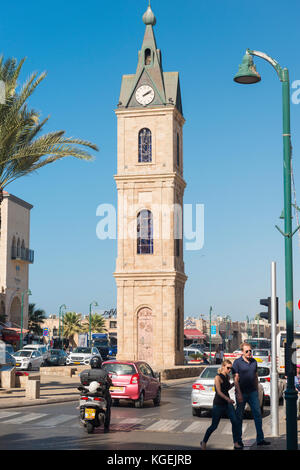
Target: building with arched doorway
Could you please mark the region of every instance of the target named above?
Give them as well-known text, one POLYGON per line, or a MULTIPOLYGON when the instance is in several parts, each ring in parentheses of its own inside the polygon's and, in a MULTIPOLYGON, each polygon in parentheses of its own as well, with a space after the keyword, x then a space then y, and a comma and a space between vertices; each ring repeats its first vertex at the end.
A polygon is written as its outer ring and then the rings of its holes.
POLYGON ((1 215, 0 222, 1 224, 0 231, 0 324, 16 328, 20 328, 21 322, 22 302, 23 304, 23 328, 26 329, 28 322, 28 296, 26 292, 29 287, 29 264, 32 264, 34 260, 34 251, 29 249, 30 235, 30 212, 33 206, 19 198, 5 191, 3 193, 3 200, 0 206, 0 211, 1 215))

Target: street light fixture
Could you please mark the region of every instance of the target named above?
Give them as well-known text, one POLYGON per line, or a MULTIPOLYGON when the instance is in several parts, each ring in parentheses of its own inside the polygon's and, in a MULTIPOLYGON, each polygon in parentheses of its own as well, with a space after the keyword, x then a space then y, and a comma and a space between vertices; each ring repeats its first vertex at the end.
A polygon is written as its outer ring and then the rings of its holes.
POLYGON ((291 183, 291 144, 290 121, 290 92, 289 73, 287 68, 282 68, 276 61, 266 54, 258 51, 247 49, 246 53, 237 73, 234 78, 235 82, 243 84, 250 84, 257 83, 261 79, 254 66, 252 56, 256 56, 265 60, 271 64, 275 70, 282 84, 283 129, 283 146, 284 188, 284 233, 279 227, 275 226, 285 238, 285 283, 286 305, 286 332, 287 356, 286 365, 287 387, 285 392, 286 406, 286 420, 287 450, 298 450, 297 421, 297 394, 294 384, 295 368, 292 362, 294 335, 293 296, 293 268, 292 237, 300 227, 292 232, 291 183))
POLYGON ((94 302, 90 303, 89 308, 89 346, 91 346, 91 312, 92 306, 98 306, 98 303, 96 301, 92 301, 94 302))
POLYGON ((32 294, 30 289, 26 289, 28 290, 23 291, 21 295, 21 324, 20 341, 20 349, 24 348, 23 347, 23 311, 24 299, 24 295, 27 294, 28 296, 32 294))

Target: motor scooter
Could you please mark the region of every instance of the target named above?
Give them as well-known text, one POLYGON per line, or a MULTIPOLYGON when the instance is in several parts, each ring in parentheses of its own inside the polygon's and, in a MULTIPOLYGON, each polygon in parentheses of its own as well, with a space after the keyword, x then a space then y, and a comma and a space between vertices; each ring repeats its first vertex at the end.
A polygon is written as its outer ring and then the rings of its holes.
POLYGON ((80 421, 82 425, 86 428, 88 434, 94 433, 93 432, 96 427, 104 426, 107 410, 107 403, 104 397, 104 387, 99 383, 94 381, 88 386, 79 386, 78 389, 81 393, 79 406, 80 412, 80 421))

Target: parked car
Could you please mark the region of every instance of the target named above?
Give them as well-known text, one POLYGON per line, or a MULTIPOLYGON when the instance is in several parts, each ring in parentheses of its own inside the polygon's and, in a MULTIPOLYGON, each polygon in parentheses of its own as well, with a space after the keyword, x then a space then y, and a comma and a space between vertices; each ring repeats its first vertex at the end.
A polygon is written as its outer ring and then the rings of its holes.
POLYGON ((44 360, 42 354, 37 350, 24 349, 18 351, 14 353, 13 357, 15 358, 16 362, 16 369, 22 369, 31 370, 36 368, 38 371, 44 360))
POLYGON ((201 357, 202 357, 204 353, 200 350, 197 348, 185 347, 184 350, 184 355, 187 360, 191 360, 194 358, 191 356, 196 355, 201 355, 201 357))
MULTIPOLYGON (((194 416, 200 416, 203 409, 204 410, 211 410, 213 406, 213 401, 215 394, 214 380, 220 366, 216 365, 208 366, 200 373, 200 375, 194 383, 193 382, 192 389, 191 398, 192 412, 194 416)), ((263 414, 264 402, 264 390, 261 383, 259 383, 258 386, 260 407, 263 414)), ((235 401, 235 391, 234 386, 229 392, 230 398, 235 401)), ((245 408, 245 412, 249 412, 251 410, 247 402, 245 408)))
POLYGON ((266 349, 255 349, 252 351, 252 355, 253 357, 258 363, 267 362, 267 363, 271 361, 271 354, 270 350, 266 349))
POLYGON ((144 401, 153 400, 154 406, 159 406, 161 399, 161 385, 158 374, 155 374, 148 363, 141 361, 106 361, 101 365, 109 374, 114 385, 110 389, 111 397, 118 402, 121 399, 132 400, 136 408, 142 408, 144 405, 144 401))
POLYGON ((67 358, 67 354, 64 350, 58 349, 50 349, 48 352, 49 354, 46 360, 45 365, 51 366, 56 365, 66 365, 67 358))
POLYGON ((49 355, 49 352, 46 346, 47 345, 35 344, 28 344, 21 349, 26 350, 37 351, 42 355, 43 359, 43 364, 45 363, 49 355))
MULTIPOLYGON (((265 399, 270 402, 271 390, 271 364, 265 364, 263 365, 258 367, 258 375, 259 381, 261 384, 264 390, 265 399)), ((283 403, 284 396, 284 392, 286 387, 286 382, 283 378, 278 378, 277 383, 278 381, 278 399, 280 403, 283 403)))
POLYGON ((74 364, 77 365, 89 365, 92 357, 97 356, 102 360, 102 357, 97 347, 77 347, 67 356, 66 363, 68 365, 74 364))

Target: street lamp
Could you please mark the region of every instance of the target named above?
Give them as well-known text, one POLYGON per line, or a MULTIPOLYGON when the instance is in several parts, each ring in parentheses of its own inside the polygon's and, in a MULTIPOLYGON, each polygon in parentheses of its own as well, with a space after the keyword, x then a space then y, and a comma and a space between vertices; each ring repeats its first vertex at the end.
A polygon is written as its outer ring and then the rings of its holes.
POLYGON ((24 299, 24 295, 27 294, 28 296, 32 294, 30 289, 26 289, 28 290, 23 291, 21 297, 21 324, 20 341, 20 349, 24 348, 23 347, 23 311, 24 299))
POLYGON ((91 312, 92 306, 98 306, 98 303, 96 301, 92 301, 94 302, 90 303, 89 308, 89 346, 91 346, 91 312))
POLYGON ((209 332, 210 336, 209 336, 210 352, 210 361, 209 361, 211 364, 211 321, 212 307, 210 307, 209 320, 209 332))
POLYGON ((289 73, 287 68, 283 68, 273 59, 264 53, 247 49, 242 62, 237 73, 234 78, 235 83, 248 84, 256 83, 262 79, 256 70, 253 61, 252 56, 256 56, 265 60, 271 64, 275 70, 282 84, 283 131, 283 141, 284 193, 284 233, 279 227, 275 226, 285 238, 285 283, 286 305, 286 324, 287 356, 286 365, 287 387, 285 392, 286 406, 286 420, 287 450, 298 450, 297 421, 297 394, 294 384, 295 369, 292 363, 292 359, 294 336, 293 297, 293 269, 292 238, 298 229, 292 231, 291 185, 291 145, 290 122, 290 92, 289 73))
POLYGON ((62 317, 61 319, 62 315, 62 308, 66 309, 67 308, 65 304, 62 304, 59 308, 59 339, 60 347, 62 347, 61 340, 61 329, 62 317))

